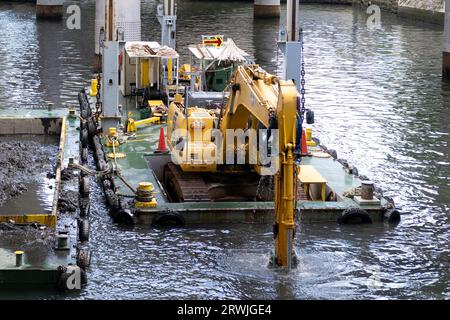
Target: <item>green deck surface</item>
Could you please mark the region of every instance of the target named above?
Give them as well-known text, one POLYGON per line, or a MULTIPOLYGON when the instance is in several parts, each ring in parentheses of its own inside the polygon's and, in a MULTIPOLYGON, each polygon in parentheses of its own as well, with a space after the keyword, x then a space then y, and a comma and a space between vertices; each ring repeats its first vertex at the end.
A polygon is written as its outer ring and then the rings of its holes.
MULTIPOLYGON (((161 125, 167 133, 166 124, 152 124, 138 129, 134 137, 115 149, 117 153, 124 153, 127 157, 116 160, 122 175, 129 184, 136 188, 140 182, 152 182, 157 191, 156 198, 159 205, 155 208, 140 209, 135 212, 139 222, 150 223, 152 216, 159 212, 174 211, 184 213, 188 222, 203 222, 262 221, 268 221, 272 218, 274 206, 272 202, 210 202, 188 203, 169 203, 145 157, 151 157, 157 146, 161 125)), ((369 211, 373 219, 379 220, 385 202, 383 199, 381 205, 359 205, 352 199, 342 197, 344 192, 361 185, 361 180, 346 172, 343 166, 332 158, 304 157, 301 164, 312 165, 327 180, 327 184, 338 196, 341 201, 333 202, 315 201, 299 202, 298 207, 305 221, 335 221, 337 214, 349 207, 361 207, 369 211)), ((120 179, 114 178, 119 193, 129 198, 133 197, 133 193, 120 179)), ((140 119, 138 111, 134 110, 131 117, 136 120, 140 119)), ((104 143, 105 153, 112 152, 112 148, 107 148, 104 143)), ((310 147, 309 151, 320 150, 320 147, 310 147)), ((127 106, 128 112, 134 109, 127 106)))

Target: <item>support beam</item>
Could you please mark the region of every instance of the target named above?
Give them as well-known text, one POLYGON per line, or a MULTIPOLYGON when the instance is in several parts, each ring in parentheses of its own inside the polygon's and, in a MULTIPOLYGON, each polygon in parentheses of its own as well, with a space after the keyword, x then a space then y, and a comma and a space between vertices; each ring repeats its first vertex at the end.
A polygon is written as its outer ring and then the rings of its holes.
POLYGON ((118 106, 119 102, 119 67, 118 56, 120 52, 120 46, 118 41, 108 41, 104 43, 103 54, 102 58, 104 67, 101 87, 102 93, 101 95, 103 100, 102 103, 103 115, 102 124, 103 132, 108 132, 109 128, 118 128, 121 117, 118 106))
POLYGON ((36 3, 36 17, 39 19, 62 19, 63 15, 63 0, 37 0, 36 3))
POLYGON ((299 41, 299 28, 298 24, 299 10, 299 0, 287 0, 286 21, 286 31, 287 41, 290 42, 290 41, 295 42, 299 41))
POLYGON ((100 37, 105 35, 100 31, 104 32, 105 28, 105 13, 106 15, 105 6, 105 0, 96 0, 96 5, 95 28, 95 35, 94 39, 95 43, 95 57, 94 66, 97 73, 101 70, 101 60, 100 43, 100 37))
POLYGON ((450 81, 450 0, 445 0, 445 24, 444 29, 443 50, 443 79, 448 80, 450 81))
POLYGON ((254 3, 254 17, 257 18, 276 18, 280 17, 280 0, 255 0, 254 3))
POLYGON ((177 20, 176 11, 175 0, 164 0, 164 2, 158 5, 157 10, 157 17, 159 22, 161 26, 161 45, 170 47, 176 50, 176 24, 177 20))

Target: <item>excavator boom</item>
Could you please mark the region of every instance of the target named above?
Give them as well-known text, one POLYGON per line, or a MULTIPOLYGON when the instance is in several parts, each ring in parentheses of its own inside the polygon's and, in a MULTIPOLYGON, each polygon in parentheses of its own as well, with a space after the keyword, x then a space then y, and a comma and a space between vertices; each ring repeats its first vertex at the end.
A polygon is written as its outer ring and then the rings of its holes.
MULTIPOLYGON (((293 263, 294 253, 293 245, 294 241, 296 190, 296 164, 295 159, 297 124, 298 91, 293 81, 285 81, 267 73, 257 66, 241 66, 237 70, 232 80, 230 94, 227 105, 224 111, 224 118, 221 126, 221 130, 244 128, 248 122, 250 116, 252 120, 252 127, 278 130, 278 134, 270 134, 274 137, 278 137, 278 168, 274 177, 274 195, 275 215, 274 219, 275 253, 275 265, 290 269, 293 263), (276 128, 272 125, 276 122, 276 128)), ((261 167, 259 163, 254 169, 261 173, 261 167)))
MULTIPOLYGON (((254 174, 274 176, 274 199, 275 205, 274 226, 275 240, 274 261, 277 266, 291 268, 294 254, 293 245, 294 239, 296 191, 296 150, 298 91, 293 81, 284 81, 266 72, 257 65, 238 66, 229 85, 229 96, 226 103, 219 112, 219 118, 214 118, 207 109, 195 107, 185 107, 179 95, 169 108, 168 129, 169 144, 173 150, 175 144, 182 145, 180 159, 187 159, 179 164, 180 170, 171 169, 173 185, 181 185, 182 179, 177 177, 190 175, 190 181, 201 173, 211 175, 245 173, 251 167, 254 174), (237 160, 240 151, 247 150, 246 163, 219 163, 216 159, 207 161, 200 156, 204 154, 211 154, 211 150, 216 150, 215 154, 229 154, 230 150, 237 160), (256 143, 258 150, 255 163, 250 161, 252 151, 249 132, 254 132, 262 130, 266 133, 266 144, 256 143), (272 146, 270 158, 276 165, 261 162, 261 149, 267 149, 270 136, 272 146), (248 140, 242 140, 235 145, 235 136, 228 136, 229 131, 239 131, 247 133, 248 140), (220 131, 222 140, 212 139, 212 129, 220 131), (174 136, 175 129, 184 129, 183 134, 174 136)), ((188 188, 178 187, 179 190, 188 188)), ((259 132, 252 137, 259 136, 259 132)), ((178 190, 179 194, 184 193, 178 190)))

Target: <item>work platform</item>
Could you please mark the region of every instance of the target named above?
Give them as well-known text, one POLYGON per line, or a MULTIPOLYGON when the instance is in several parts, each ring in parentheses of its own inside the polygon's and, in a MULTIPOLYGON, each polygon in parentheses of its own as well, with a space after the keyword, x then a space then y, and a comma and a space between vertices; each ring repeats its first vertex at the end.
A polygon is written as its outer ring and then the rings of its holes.
MULTIPOLYGON (((30 204, 23 204, 13 209, 2 210, 0 214, 0 221, 2 225, 0 229, 0 290, 15 288, 56 288, 68 266, 77 266, 76 256, 78 252, 75 244, 77 240, 76 231, 76 216, 59 218, 58 202, 61 190, 61 171, 66 167, 69 158, 79 159, 79 141, 78 122, 75 117, 69 117, 68 110, 27 110, 7 109, 0 112, 0 138, 7 136, 10 141, 20 141, 24 136, 31 140, 42 139, 50 136, 57 144, 57 152, 54 156, 53 171, 54 175, 50 178, 51 183, 48 187, 48 193, 51 198, 51 208, 43 210, 39 203, 39 199, 29 200, 30 204), (17 208, 26 208, 30 211, 19 212, 17 208)), ((31 189, 27 192, 26 199, 33 199, 39 196, 31 194, 37 190, 31 189)))
MULTIPOLYGON (((134 133, 124 135, 125 142, 114 148, 115 152, 120 155, 114 159, 123 178, 114 177, 114 182, 118 195, 127 209, 131 211, 135 223, 144 224, 155 224, 155 218, 167 213, 180 215, 186 224, 217 223, 273 223, 274 205, 273 201, 243 201, 171 202, 163 184, 162 169, 170 161, 170 154, 156 154, 161 127, 167 132, 165 123, 152 123, 140 128, 134 133), (124 178, 129 185, 135 188, 142 182, 151 182, 155 189, 154 194, 157 203, 156 207, 144 207, 136 208, 133 204, 135 193, 122 181, 124 178)), ((370 217, 371 221, 383 221, 386 217, 386 212, 393 209, 393 205, 386 199, 376 194, 374 200, 367 202, 357 202, 353 196, 355 189, 361 186, 362 181, 339 162, 319 146, 309 146, 308 151, 310 155, 302 158, 300 178, 303 194, 308 193, 306 201, 299 198, 297 203, 298 217, 304 223, 335 222, 342 218, 343 212, 348 209, 355 208, 364 210, 370 217), (301 181, 301 175, 308 171, 307 176, 301 181)), ((122 123, 126 123, 127 118, 140 119, 142 112, 133 106, 132 99, 122 98, 121 102, 125 106, 126 114, 122 119, 122 123)), ((113 148, 106 146, 104 136, 102 142, 105 155, 113 153, 113 148)), ((92 106, 95 99, 91 99, 92 106)), ((109 159, 112 165, 114 160, 109 159)))

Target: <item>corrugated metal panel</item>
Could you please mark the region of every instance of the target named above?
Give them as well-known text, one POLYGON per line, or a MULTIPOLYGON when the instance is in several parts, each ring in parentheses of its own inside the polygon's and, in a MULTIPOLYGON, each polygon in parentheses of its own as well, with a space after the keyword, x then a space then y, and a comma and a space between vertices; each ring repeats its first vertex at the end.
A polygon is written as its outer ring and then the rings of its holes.
POLYGON ((130 58, 152 58, 156 57, 175 58, 179 57, 178 53, 170 47, 161 47, 159 43, 155 42, 126 42, 125 49, 130 58))
POLYGON ((197 59, 206 60, 223 60, 240 61, 244 61, 251 56, 241 49, 237 47, 232 39, 228 39, 220 48, 217 48, 212 46, 198 45, 193 45, 189 46, 189 50, 197 59))

